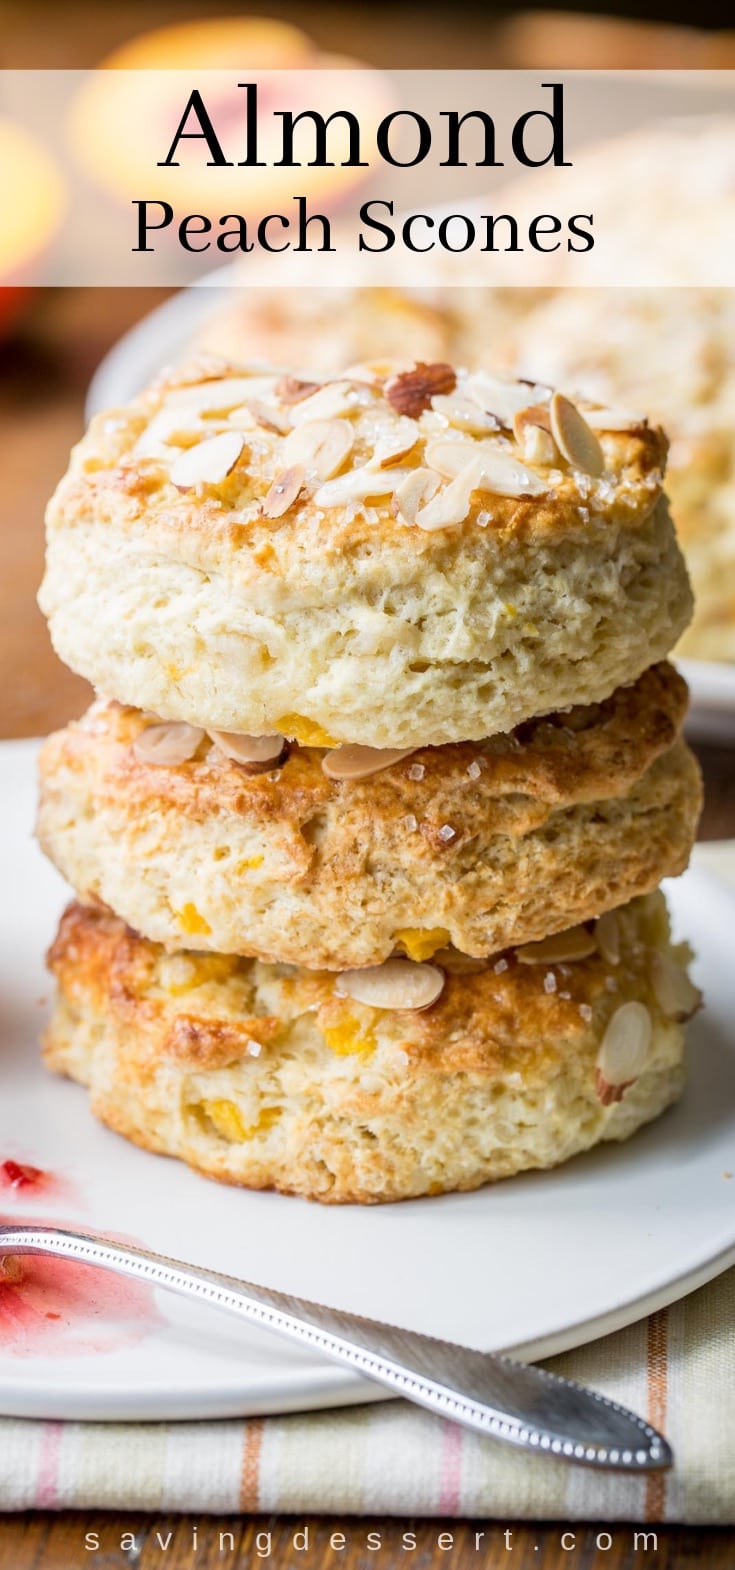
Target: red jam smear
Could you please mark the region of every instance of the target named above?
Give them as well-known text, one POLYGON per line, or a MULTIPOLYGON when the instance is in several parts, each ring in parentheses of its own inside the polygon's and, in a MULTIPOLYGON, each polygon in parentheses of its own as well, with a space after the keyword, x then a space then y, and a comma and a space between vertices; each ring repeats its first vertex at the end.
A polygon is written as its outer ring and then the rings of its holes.
MULTIPOLYGON (((108 1353, 136 1344, 167 1323, 157 1308, 152 1288, 148 1284, 81 1263, 52 1256, 18 1255, 0 1257, 0 1353, 20 1358, 33 1356, 62 1357, 108 1353)), ((9 1226, 32 1217, 22 1214, 26 1204, 60 1197, 79 1206, 74 1186, 67 1178, 10 1156, 0 1161, 0 1190, 15 1203, 13 1213, 0 1214, 0 1222, 9 1226)), ((76 1230, 80 1222, 56 1216, 39 1216, 34 1207, 33 1223, 76 1230)), ((135 1242, 122 1236, 118 1241, 135 1242)))
POLYGON ((81 1202, 72 1181, 66 1177, 13 1157, 7 1157, 0 1161, 0 1190, 24 1203, 33 1203, 39 1199, 61 1198, 82 1208, 81 1202))
MULTIPOLYGON (((135 1344, 165 1323, 156 1306, 150 1286, 75 1261, 48 1256, 17 1255, 0 1260, 0 1352, 16 1357, 89 1355, 112 1352, 135 1344)), ((10 1224, 10 1216, 1 1219, 10 1224)))
POLYGON ((0 1174, 4 1186, 16 1189, 37 1189, 42 1186, 48 1175, 42 1169, 26 1164, 19 1163, 11 1159, 6 1159, 0 1166, 0 1174))

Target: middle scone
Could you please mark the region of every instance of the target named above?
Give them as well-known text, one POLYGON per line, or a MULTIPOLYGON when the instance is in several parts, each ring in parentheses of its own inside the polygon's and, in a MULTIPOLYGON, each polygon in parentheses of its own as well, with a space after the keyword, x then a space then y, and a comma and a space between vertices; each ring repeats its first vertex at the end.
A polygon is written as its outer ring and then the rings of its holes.
POLYGON ((261 744, 261 757, 242 764, 226 753, 253 754, 245 738, 209 735, 185 724, 159 724, 151 716, 115 703, 95 703, 83 720, 49 738, 41 753, 40 841, 86 905, 108 906, 138 933, 171 949, 198 949, 330 969, 377 964, 398 951, 420 961, 451 945, 468 956, 484 956, 565 930, 650 891, 686 867, 702 800, 698 765, 680 735, 686 704, 686 683, 664 662, 600 703, 530 721, 509 734, 398 755, 347 747, 329 750, 288 744, 278 735, 261 744))
POLYGON ((278 731, 304 744, 357 743, 378 747, 413 747, 484 738, 569 704, 599 702, 667 654, 691 619, 691 592, 662 487, 667 439, 640 414, 577 405, 550 388, 434 364, 403 368, 367 364, 320 382, 261 367, 210 366, 163 381, 129 407, 95 418, 49 508, 47 567, 40 598, 60 657, 106 695, 169 719, 253 735, 278 731))

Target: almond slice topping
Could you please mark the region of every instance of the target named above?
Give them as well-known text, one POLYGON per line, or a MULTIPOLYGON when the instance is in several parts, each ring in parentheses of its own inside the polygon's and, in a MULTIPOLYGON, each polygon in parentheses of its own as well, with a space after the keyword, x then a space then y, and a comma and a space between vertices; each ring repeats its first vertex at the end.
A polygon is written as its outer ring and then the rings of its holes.
POLYGON ((456 385, 456 374, 453 367, 445 362, 426 363, 419 361, 410 369, 399 373, 388 380, 385 386, 385 397, 394 409, 400 414, 416 419, 429 407, 434 396, 452 393, 456 385))
POLYGON ((312 497, 316 506, 323 507, 341 506, 350 501, 361 501, 368 497, 384 497, 398 491, 403 481, 414 472, 398 465, 387 469, 372 469, 366 465, 356 469, 350 469, 321 485, 312 497))
POLYGON ((320 389, 320 383, 301 379, 291 376, 285 376, 276 384, 275 393, 279 400, 285 404, 299 403, 320 389))
POLYGON ((188 385, 168 397, 168 405, 193 414, 224 414, 251 398, 267 397, 273 394, 274 375, 265 376, 257 373, 250 377, 239 376, 214 380, 194 386, 188 385))
POLYGON ((589 427, 594 431, 615 432, 635 431, 646 428, 649 422, 645 415, 616 408, 586 409, 584 417, 589 427))
POLYGON ((447 477, 455 477, 471 464, 479 466, 476 487, 488 490, 494 494, 512 497, 540 495, 548 489, 547 483, 511 455, 490 441, 464 442, 439 438, 426 443, 425 460, 428 465, 447 477))
POLYGON ((170 480, 177 489, 185 491, 199 484, 217 485, 223 482, 235 466, 245 445, 242 432, 226 431, 202 441, 181 453, 173 462, 170 469, 170 480))
POLYGON ((539 401, 548 395, 548 390, 533 382, 507 380, 479 371, 466 378, 464 389, 487 413, 492 413, 504 428, 511 429, 514 415, 520 410, 528 406, 530 401, 539 401))
POLYGON ((549 468, 558 462, 558 451, 552 436, 540 426, 529 423, 523 427, 521 436, 517 437, 525 462, 549 468))
POLYGON ((424 467, 420 467, 409 472, 401 481, 394 493, 392 507, 393 513, 403 521, 410 524, 414 523, 420 506, 431 499, 438 490, 440 482, 437 473, 424 467))
POLYGON ((140 732, 133 743, 133 751, 138 761, 148 765, 175 766, 184 763, 194 756, 205 734, 204 730, 184 722, 163 722, 150 725, 140 732))
POLYGON ((401 463, 413 450, 420 436, 414 421, 402 416, 395 420, 385 434, 380 434, 376 440, 373 455, 367 462, 367 468, 386 468, 401 463))
POLYGON ((487 433, 502 430, 502 424, 496 415, 482 408, 478 402, 472 398, 455 395, 439 395, 432 398, 431 409, 454 427, 465 430, 473 434, 487 433))
POLYGON ((551 429, 558 448, 570 464, 594 476, 600 476, 604 467, 604 456, 600 443, 576 405, 562 393, 556 391, 551 400, 550 411, 551 429))
POLYGON ((538 941, 526 944, 516 950, 516 957, 522 964, 551 964, 584 959, 595 953, 596 945, 594 937, 584 926, 580 925, 557 934, 548 936, 538 941))
POLYGON ((629 1001, 618 1007, 608 1023, 598 1053, 595 1080, 595 1088, 599 1099, 605 1106, 622 1100, 626 1090, 639 1077, 648 1059, 652 1036, 652 1022, 648 1009, 638 1001, 629 1001))
POLYGON ((427 963, 417 963, 401 958, 392 958, 380 965, 344 971, 337 978, 334 991, 337 996, 352 998, 356 1001, 378 1009, 419 1011, 429 1007, 439 998, 445 983, 444 973, 437 966, 427 963))
POLYGON ((214 744, 225 756, 243 766, 247 772, 255 774, 271 770, 283 761, 288 752, 288 743, 285 737, 279 733, 257 736, 213 730, 206 732, 214 744))
POLYGON ((671 956, 655 953, 652 965, 652 980, 654 993, 663 1013, 667 1018, 682 1022, 692 1017, 701 1004, 702 995, 684 970, 671 956))
POLYGON ((620 962, 620 932, 618 920, 615 911, 609 911, 602 914, 595 923, 594 934, 597 947, 601 955, 609 964, 616 965, 620 962))
POLYGON ((336 474, 350 453, 354 443, 354 431, 346 421, 334 419, 306 422, 290 432, 284 443, 284 456, 289 464, 299 464, 314 472, 320 481, 326 481, 336 474))
POLYGON ((291 419, 294 427, 307 422, 327 421, 351 413, 362 400, 361 390, 348 380, 342 379, 318 385, 317 389, 291 407, 291 419))
POLYGON ((262 503, 262 516, 273 519, 283 516, 293 505, 305 484, 305 471, 303 465, 297 464, 279 473, 272 483, 262 503))
POLYGON ((426 531, 432 531, 457 525, 466 519, 470 510, 472 493, 480 485, 480 469, 478 463, 470 462, 457 476, 425 505, 416 512, 414 521, 418 527, 426 531))
POLYGON ((550 467, 558 461, 558 451, 550 430, 550 418, 548 406, 538 404, 529 406, 517 412, 513 418, 513 433, 525 459, 529 462, 550 467))
POLYGON ((414 752, 416 748, 398 749, 378 749, 356 744, 345 744, 338 747, 328 753, 322 760, 322 770, 327 777, 336 780, 357 780, 369 777, 393 765, 414 752))
POLYGON ((290 431, 290 423, 275 407, 255 398, 241 405, 228 416, 229 422, 235 424, 245 416, 250 416, 258 426, 274 434, 285 435, 290 431))

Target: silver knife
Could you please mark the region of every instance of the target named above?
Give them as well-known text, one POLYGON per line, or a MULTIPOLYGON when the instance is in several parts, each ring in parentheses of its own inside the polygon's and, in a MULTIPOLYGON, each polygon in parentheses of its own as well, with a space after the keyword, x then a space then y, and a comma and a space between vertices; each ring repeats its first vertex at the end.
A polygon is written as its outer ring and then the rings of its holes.
POLYGON ((389 1391, 487 1437, 510 1443, 524 1450, 597 1467, 639 1473, 671 1467, 674 1458, 666 1439, 644 1420, 610 1399, 537 1366, 523 1364, 503 1355, 483 1353, 442 1340, 306 1301, 268 1288, 107 1239, 102 1235, 26 1223, 0 1226, 0 1255, 40 1254, 64 1257, 121 1274, 205 1303, 301 1343, 385 1387, 389 1391))

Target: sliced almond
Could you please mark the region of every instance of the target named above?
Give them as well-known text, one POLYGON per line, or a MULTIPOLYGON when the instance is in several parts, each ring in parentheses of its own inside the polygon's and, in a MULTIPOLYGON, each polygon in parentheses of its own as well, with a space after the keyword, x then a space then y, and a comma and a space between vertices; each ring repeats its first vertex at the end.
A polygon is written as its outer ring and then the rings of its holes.
POLYGON ((513 433, 526 461, 544 466, 551 466, 558 461, 558 451, 550 430, 550 419, 548 406, 538 405, 527 406, 513 417, 513 433))
POLYGON ((290 422, 274 406, 257 399, 253 399, 235 409, 228 417, 230 423, 235 423, 245 415, 249 415, 260 427, 274 434, 283 435, 287 434, 291 429, 290 422))
POLYGON ((285 376, 276 384, 275 391, 276 395, 282 403, 287 404, 299 403, 320 389, 321 383, 301 379, 291 376, 285 376))
POLYGON ((523 429, 522 435, 519 441, 524 460, 528 463, 545 467, 555 466, 558 462, 558 451, 552 436, 540 426, 528 423, 523 429))
POLYGON ((594 937, 584 926, 580 925, 567 930, 524 945, 516 950, 516 957, 522 964, 549 964, 571 962, 586 958, 595 953, 596 945, 594 937))
POLYGON ((350 424, 343 420, 334 419, 321 421, 307 422, 291 431, 284 443, 283 452, 288 464, 299 464, 314 472, 320 481, 325 481, 335 475, 351 452, 354 442, 354 433, 350 424))
POLYGON ((163 722, 150 725, 140 732, 133 743, 133 751, 138 761, 148 765, 174 766, 184 763, 194 756, 205 734, 204 730, 184 722, 163 722))
POLYGON ((476 434, 502 430, 502 425, 497 416, 485 410, 473 399, 456 394, 434 396, 431 401, 431 407, 433 411, 447 421, 449 425, 476 434))
POLYGON ((615 911, 609 911, 602 914, 595 923, 594 936, 599 953, 609 964, 616 965, 620 962, 620 930, 617 916, 615 911))
POLYGON ((135 443, 133 453, 136 458, 167 458, 171 456, 171 447, 176 436, 195 433, 201 429, 201 422, 195 410, 188 417, 166 403, 151 419, 135 443))
POLYGON ((410 471, 402 480, 393 495, 393 512, 403 521, 410 524, 415 522, 417 512, 422 503, 428 502, 437 492, 440 482, 437 474, 429 469, 422 467, 410 471))
POLYGON ((487 412, 492 413, 505 429, 511 429, 514 415, 533 402, 541 402, 548 399, 548 390, 534 383, 514 381, 492 376, 484 372, 476 372, 466 378, 463 390, 487 412))
POLYGON ((279 473, 272 483, 262 503, 262 514, 267 518, 273 519, 283 516, 294 503, 304 486, 306 477, 303 465, 297 464, 279 473))
POLYGON ((294 427, 304 423, 327 421, 352 412, 361 400, 360 391, 348 380, 338 380, 323 384, 308 396, 291 408, 291 419, 294 427))
POLYGON ((215 745, 225 756, 241 765, 251 774, 266 772, 282 763, 288 751, 288 743, 285 737, 279 733, 257 736, 213 730, 206 732, 215 745))
POLYGON ((444 973, 437 966, 427 963, 417 963, 401 958, 392 958, 380 965, 344 971, 338 977, 335 984, 335 995, 349 997, 365 1005, 381 1009, 418 1011, 429 1007, 440 997, 445 981, 444 973))
POLYGON ((368 461, 367 468, 383 468, 390 467, 402 462, 413 450, 417 443, 419 435, 415 422, 405 417, 399 417, 384 431, 377 435, 373 457, 368 461))
POLYGON ((369 777, 393 765, 414 752, 416 748, 398 749, 378 749, 356 744, 344 744, 327 753, 322 762, 322 770, 327 777, 337 780, 357 780, 369 777))
POLYGON ((272 396, 276 378, 272 375, 255 374, 251 376, 239 376, 217 379, 194 386, 187 386, 168 396, 164 406, 199 415, 206 414, 224 414, 250 399, 272 396))
POLYGON ((464 470, 470 462, 478 465, 477 487, 488 490, 495 494, 513 497, 541 495, 549 488, 545 481, 492 441, 463 442, 442 438, 437 438, 426 443, 425 463, 447 477, 455 477, 464 470))
POLYGON ((406 477, 415 472, 398 466, 386 469, 374 469, 364 466, 348 471, 322 484, 314 494, 313 501, 319 507, 341 506, 351 501, 359 501, 369 497, 383 497, 396 492, 406 477))
POLYGON ((170 480, 177 489, 184 491, 201 484, 219 485, 229 475, 241 455, 244 445, 244 437, 240 431, 226 431, 198 443, 180 454, 173 462, 170 469, 170 480))
POLYGON ((451 393, 456 385, 456 374, 452 366, 444 362, 426 363, 419 361, 411 369, 400 372, 387 381, 384 389, 386 399, 398 413, 416 419, 430 406, 434 396, 451 393))
POLYGON ((551 431, 550 409, 549 404, 534 403, 525 406, 513 416, 512 428, 517 440, 519 431, 525 424, 531 424, 544 430, 550 434, 551 431))
POLYGON ((641 430, 647 427, 649 421, 645 415, 615 408, 585 409, 584 418, 589 426, 593 431, 614 432, 620 432, 641 430))
POLYGON ((442 528, 455 526, 466 519, 470 510, 472 493, 480 484, 480 466, 475 462, 471 462, 449 484, 443 488, 428 502, 416 512, 414 521, 417 526, 426 531, 433 531, 442 528))
POLYGON ((409 446, 404 446, 395 450, 379 455, 377 448, 372 463, 383 469, 389 468, 403 464, 413 451, 416 444, 415 442, 409 446))
POLYGON ((562 393, 556 391, 551 400, 550 411, 551 429, 558 448, 570 464, 594 476, 600 475, 604 467, 604 456, 600 443, 576 405, 562 393))
POLYGON ((652 1037, 652 1022, 648 1009, 638 1001, 630 1001, 623 1004, 615 1011, 607 1025, 598 1053, 595 1080, 596 1092, 603 1105, 608 1105, 622 1100, 625 1092, 642 1072, 648 1059, 652 1037))
POLYGON ((652 980, 655 996, 663 1013, 667 1018, 682 1022, 692 1017, 701 1004, 702 994, 691 980, 686 972, 671 956, 657 953, 653 956, 652 969, 652 980))

